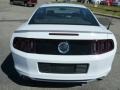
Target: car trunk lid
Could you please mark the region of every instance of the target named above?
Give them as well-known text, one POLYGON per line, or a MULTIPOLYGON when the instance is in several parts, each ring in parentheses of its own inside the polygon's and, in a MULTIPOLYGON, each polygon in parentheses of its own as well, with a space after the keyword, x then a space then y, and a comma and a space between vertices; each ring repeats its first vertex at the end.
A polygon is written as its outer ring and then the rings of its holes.
POLYGON ((85 39, 83 40, 87 39, 89 40, 90 39, 107 39, 107 34, 113 34, 110 31, 106 30, 105 29, 105 28, 98 26, 90 26, 74 25, 26 25, 28 26, 24 26, 20 27, 17 31, 14 32, 21 34, 19 33, 23 34, 23 36, 31 38, 37 38, 52 39, 85 39))

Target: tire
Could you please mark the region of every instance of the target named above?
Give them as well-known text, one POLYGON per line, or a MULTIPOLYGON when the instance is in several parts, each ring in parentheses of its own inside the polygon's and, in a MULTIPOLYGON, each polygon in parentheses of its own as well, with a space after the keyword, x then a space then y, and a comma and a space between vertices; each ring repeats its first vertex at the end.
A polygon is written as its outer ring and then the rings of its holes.
POLYGON ((14 5, 14 2, 12 1, 10 1, 10 5, 14 5))
POLYGON ((24 2, 24 6, 27 7, 28 7, 28 3, 26 2, 24 2))
POLYGON ((32 8, 33 7, 36 5, 32 4, 32 8))

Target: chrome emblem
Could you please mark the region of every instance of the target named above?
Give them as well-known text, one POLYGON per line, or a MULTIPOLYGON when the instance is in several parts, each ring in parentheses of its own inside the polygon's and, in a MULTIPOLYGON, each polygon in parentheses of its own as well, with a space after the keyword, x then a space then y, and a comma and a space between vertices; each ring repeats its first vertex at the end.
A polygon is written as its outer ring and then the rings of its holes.
POLYGON ((58 45, 58 51, 63 54, 66 54, 69 50, 69 43, 67 42, 60 42, 58 45))

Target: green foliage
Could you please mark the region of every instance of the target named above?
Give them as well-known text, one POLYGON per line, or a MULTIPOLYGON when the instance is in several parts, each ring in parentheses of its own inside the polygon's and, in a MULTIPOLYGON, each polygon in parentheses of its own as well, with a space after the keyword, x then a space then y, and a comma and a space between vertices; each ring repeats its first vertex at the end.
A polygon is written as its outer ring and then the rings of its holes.
MULTIPOLYGON (((112 6, 102 5, 98 5, 98 7, 94 7, 94 4, 82 4, 89 8, 94 12, 102 14, 110 15, 120 17, 120 6, 112 6)), ((57 4, 58 3, 60 3, 64 1, 65 0, 58 0, 57 4)), ((80 4, 82 3, 76 2, 69 2, 72 3, 76 4, 80 4)), ((52 1, 55 3, 55 0, 52 1)))
POLYGON ((111 15, 115 16, 119 16, 120 18, 120 7, 116 6, 110 6, 102 5, 98 5, 98 7, 94 7, 94 5, 90 4, 85 4, 85 6, 86 6, 92 10, 93 12, 97 12, 98 13, 111 15))

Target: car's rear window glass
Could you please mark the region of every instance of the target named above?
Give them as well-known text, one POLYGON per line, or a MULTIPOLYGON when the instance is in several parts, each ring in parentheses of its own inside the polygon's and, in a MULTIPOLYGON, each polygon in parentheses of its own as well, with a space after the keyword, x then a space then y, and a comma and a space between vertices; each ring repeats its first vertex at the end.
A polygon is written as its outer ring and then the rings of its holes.
POLYGON ((60 8, 60 6, 58 7, 52 6, 54 7, 43 7, 38 9, 31 19, 29 23, 30 24, 60 24, 75 25, 91 25, 96 26, 100 25, 98 23, 92 14, 89 10, 85 8, 71 7, 65 7, 61 6, 60 8))

